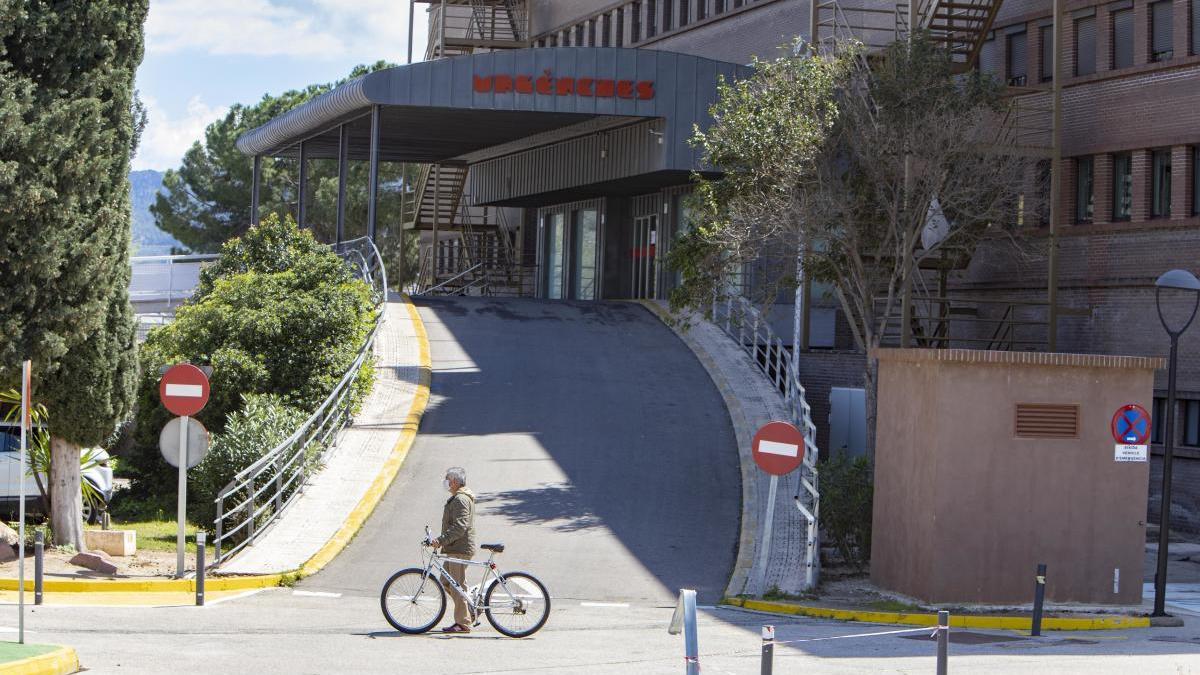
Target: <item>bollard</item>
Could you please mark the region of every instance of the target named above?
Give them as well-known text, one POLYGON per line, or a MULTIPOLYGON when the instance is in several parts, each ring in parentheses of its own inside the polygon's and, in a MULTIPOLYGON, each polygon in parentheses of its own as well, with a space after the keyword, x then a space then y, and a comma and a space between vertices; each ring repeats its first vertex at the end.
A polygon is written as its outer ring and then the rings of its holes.
POLYGON ((1031 636, 1041 636, 1041 629, 1047 567, 1046 564, 1038 564, 1035 581, 1035 593, 1031 632, 1031 636))
POLYGON ((773 658, 774 626, 768 625, 762 626, 762 637, 763 643, 762 650, 761 675, 772 675, 773 669, 773 658))
POLYGON ((204 606, 205 584, 205 540, 206 536, 204 532, 198 532, 196 536, 197 551, 196 556, 196 606, 204 606))
POLYGON ((44 556, 44 532, 39 530, 35 535, 35 542, 34 546, 35 556, 34 600, 35 605, 41 605, 43 601, 43 578, 44 556))
POLYGON ((949 620, 949 611, 938 611, 937 663, 936 668, 937 675, 947 675, 948 669, 949 620))

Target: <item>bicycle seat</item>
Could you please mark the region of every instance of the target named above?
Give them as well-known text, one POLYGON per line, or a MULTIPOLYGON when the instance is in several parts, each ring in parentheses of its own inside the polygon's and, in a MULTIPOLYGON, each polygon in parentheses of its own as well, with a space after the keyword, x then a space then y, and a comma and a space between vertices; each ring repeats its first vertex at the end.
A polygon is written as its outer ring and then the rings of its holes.
POLYGON ((492 551, 496 553, 502 553, 505 549, 504 544, 500 543, 493 544, 482 544, 481 547, 482 549, 492 551))

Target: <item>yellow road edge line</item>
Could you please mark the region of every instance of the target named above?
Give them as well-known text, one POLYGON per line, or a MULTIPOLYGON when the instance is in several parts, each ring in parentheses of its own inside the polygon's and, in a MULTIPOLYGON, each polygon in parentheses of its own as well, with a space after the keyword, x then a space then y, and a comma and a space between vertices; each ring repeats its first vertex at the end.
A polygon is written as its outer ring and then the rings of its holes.
POLYGON ((350 542, 374 510, 399 471, 415 441, 419 426, 429 400, 432 365, 427 333, 416 307, 409 296, 403 295, 404 300, 412 322, 418 343, 419 369, 417 388, 399 438, 375 479, 338 531, 315 555, 303 564, 296 574, 301 578, 318 572, 341 552, 350 542))
POLYGON ((65 645, 55 651, 0 665, 0 672, 9 675, 67 675, 77 672, 80 668, 78 656, 74 649, 65 645))
MULTIPOLYGON (((418 429, 429 400, 432 365, 428 336, 416 306, 406 293, 401 296, 410 315, 418 343, 419 376, 416 391, 397 443, 366 492, 333 537, 297 570, 269 575, 206 577, 206 591, 247 590, 274 587, 317 573, 343 550, 369 517, 396 476, 415 440, 418 429)), ((43 589, 46 593, 95 592, 195 592, 195 579, 161 580, 120 580, 44 580, 43 589)), ((18 579, 0 578, 0 591, 18 591, 18 579)), ((27 593, 34 590, 34 580, 26 579, 25 586, 27 593)))
MULTIPOLYGON (((928 613, 908 613, 866 610, 838 609, 750 599, 726 597, 722 599, 721 604, 757 611, 786 615, 797 615, 846 621, 919 626, 937 626, 937 615, 928 613)), ((1046 630, 1071 631, 1128 629, 1150 627, 1149 617, 1115 615, 1085 618, 1045 617, 1042 621, 1042 628, 1046 630)), ((1004 630, 1030 630, 1032 620, 1028 617, 1011 617, 976 615, 952 615, 949 622, 952 627, 1004 630)))

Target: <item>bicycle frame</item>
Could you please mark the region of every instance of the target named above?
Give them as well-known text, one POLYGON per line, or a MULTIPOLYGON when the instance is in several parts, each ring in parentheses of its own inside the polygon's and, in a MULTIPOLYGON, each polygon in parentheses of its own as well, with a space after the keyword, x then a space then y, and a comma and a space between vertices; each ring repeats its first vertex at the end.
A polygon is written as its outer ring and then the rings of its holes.
POLYGON ((433 577, 451 589, 466 601, 474 614, 495 607, 512 607, 519 611, 523 611, 523 602, 509 589, 505 578, 499 571, 494 561, 494 552, 484 561, 479 561, 455 558, 431 551, 421 586, 417 590, 417 596, 423 591, 424 584, 433 577), (474 595, 457 583, 445 568, 445 563, 455 563, 467 566, 484 568, 483 577, 474 595), (499 584, 512 604, 492 605, 483 605, 482 601, 489 581, 494 578, 499 584))

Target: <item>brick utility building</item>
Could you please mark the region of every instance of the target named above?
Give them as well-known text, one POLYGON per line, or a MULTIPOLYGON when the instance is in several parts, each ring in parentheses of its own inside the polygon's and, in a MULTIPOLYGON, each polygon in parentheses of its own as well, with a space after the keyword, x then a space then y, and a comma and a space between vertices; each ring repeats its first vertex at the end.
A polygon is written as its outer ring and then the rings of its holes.
MULTIPOLYGON (((419 179, 406 198, 406 226, 423 241, 417 291, 492 292, 578 300, 665 297, 676 280, 661 262, 674 236, 688 226, 684 202, 691 171, 712 172, 686 142, 692 124, 705 124, 718 75, 743 76, 753 56, 771 57, 798 35, 819 45, 853 36, 874 47, 901 38, 916 24, 942 39, 962 71, 978 68, 1001 78, 1032 121, 1025 149, 1040 158, 1029 188, 1050 195, 1054 15, 1051 0, 925 0, 916 4, 865 0, 701 0, 409 0, 414 12, 427 12, 430 31, 426 61, 367 76, 285 114, 242 138, 238 146, 250 156, 298 158, 302 185, 309 159, 419 163, 419 179)), ((1155 311, 1153 282, 1163 271, 1200 265, 1200 0, 1065 1, 1061 14, 1059 176, 1054 228, 1044 215, 1021 215, 1036 255, 1016 257, 985 245, 966 269, 926 269, 928 292, 911 310, 903 338, 910 346, 1038 350, 1143 356, 1165 356, 1168 343, 1155 311), (1058 245, 1055 266, 1047 252, 1052 230, 1058 245), (1057 290, 1056 312, 1049 311, 1049 287, 1057 290)), ((860 437, 840 427, 853 417, 831 409, 852 402, 865 364, 826 288, 810 284, 803 333, 794 339, 823 449, 860 437)), ((1179 530, 1200 534, 1200 327, 1182 341, 1174 522, 1179 530)), ((1158 462, 1151 471, 1150 518, 1157 521, 1158 462)), ((790 336, 789 307, 779 307, 779 334, 790 336)), ((1155 394, 1165 391, 1165 373, 1158 374, 1155 394)), ((1163 417, 1166 403, 1156 398, 1155 418, 1163 417)), ((1156 445, 1164 427, 1156 420, 1156 445)))

